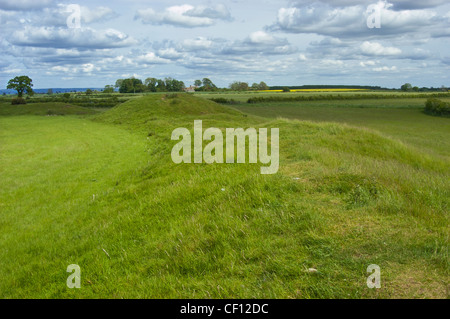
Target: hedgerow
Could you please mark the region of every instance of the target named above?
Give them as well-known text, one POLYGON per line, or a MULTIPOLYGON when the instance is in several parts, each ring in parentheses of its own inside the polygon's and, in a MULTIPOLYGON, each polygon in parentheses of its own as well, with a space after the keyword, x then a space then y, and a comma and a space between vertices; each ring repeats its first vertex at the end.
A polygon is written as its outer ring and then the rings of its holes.
POLYGON ((246 103, 280 102, 286 102, 309 101, 332 100, 351 100, 374 99, 393 99, 416 98, 425 98, 450 97, 450 93, 434 93, 432 94, 362 94, 340 95, 342 94, 334 95, 330 94, 324 95, 308 95, 286 96, 269 96, 265 97, 261 96, 249 98, 246 103))
POLYGON ((119 99, 116 97, 99 98, 79 97, 56 96, 54 97, 39 97, 31 99, 26 102, 31 103, 38 103, 57 102, 61 102, 79 106, 86 107, 98 107, 102 108, 103 107, 107 108, 109 107, 113 107, 120 103, 119 99))
POLYGON ((239 104, 240 102, 233 99, 228 99, 220 97, 221 98, 212 98, 208 100, 210 100, 217 103, 222 104, 231 104, 231 105, 235 104, 239 104))

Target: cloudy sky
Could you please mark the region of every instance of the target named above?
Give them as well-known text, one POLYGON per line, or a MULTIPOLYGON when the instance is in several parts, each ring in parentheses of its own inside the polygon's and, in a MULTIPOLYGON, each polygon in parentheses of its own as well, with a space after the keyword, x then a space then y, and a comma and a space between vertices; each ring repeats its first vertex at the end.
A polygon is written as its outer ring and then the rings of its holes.
POLYGON ((36 88, 61 87, 102 87, 107 84, 114 84, 116 79, 134 76, 143 80, 148 77, 164 78, 169 76, 183 81, 189 86, 196 79, 209 78, 217 85, 223 87, 236 80, 250 83, 264 81, 270 85, 338 84, 376 85, 397 88, 405 82, 420 86, 450 86, 450 5, 448 0, 411 1, 403 0, 378 1, 352 0, 318 1, 216 0, 155 1, 133 0, 86 1, 40 0, 0 0, 0 89, 4 89, 8 80, 17 75, 30 75, 36 88), (77 15, 78 9, 81 17, 78 24, 77 15))

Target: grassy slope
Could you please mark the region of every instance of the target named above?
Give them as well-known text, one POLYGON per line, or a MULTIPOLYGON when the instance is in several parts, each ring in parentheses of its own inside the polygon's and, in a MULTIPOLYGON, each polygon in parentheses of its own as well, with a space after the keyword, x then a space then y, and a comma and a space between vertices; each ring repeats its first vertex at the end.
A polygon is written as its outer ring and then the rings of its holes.
POLYGON ((402 100, 374 100, 352 101, 324 101, 300 103, 264 103, 252 105, 244 104, 234 106, 239 110, 250 114, 254 114, 268 118, 278 118, 278 117, 319 122, 331 122, 344 123, 349 125, 377 130, 389 137, 397 139, 413 147, 428 153, 441 156, 445 160, 450 161, 450 138, 442 138, 450 133, 450 122, 447 118, 429 116, 423 113, 424 101, 420 99, 406 99, 402 100))
POLYGON ((194 297, 297 298, 320 297, 445 297, 448 274, 448 163, 373 132, 340 125, 280 120, 270 122, 188 95, 176 98, 154 95, 130 101, 96 117, 96 122, 72 118, 0 118, 1 164, 0 176, 7 186, 1 189, 0 297, 194 297), (194 119, 204 119, 204 127, 280 127, 281 168, 277 175, 261 176, 257 165, 215 165, 197 164, 175 165, 170 158, 170 132, 177 127, 192 127, 194 119), (82 271, 82 289, 70 290, 65 286, 66 268, 71 263, 80 264, 82 271), (366 267, 373 263, 381 266, 383 289, 373 291, 366 287, 366 267), (309 267, 318 268, 318 273, 307 273, 309 267), (90 146, 93 131, 96 143, 90 146), (33 125, 33 132, 25 128, 33 125))
POLYGON ((6 116, 29 115, 47 115, 51 116, 64 115, 86 115, 98 113, 95 110, 91 109, 59 102, 45 103, 33 103, 22 105, 13 105, 9 102, 0 102, 0 116, 6 116))

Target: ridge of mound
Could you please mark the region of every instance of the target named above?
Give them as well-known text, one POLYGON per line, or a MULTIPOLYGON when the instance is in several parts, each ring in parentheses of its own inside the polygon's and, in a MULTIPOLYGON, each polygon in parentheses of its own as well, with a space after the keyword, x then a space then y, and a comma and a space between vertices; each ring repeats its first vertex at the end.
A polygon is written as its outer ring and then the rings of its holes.
POLYGON ((109 122, 115 124, 123 124, 135 129, 147 127, 150 122, 166 120, 171 123, 183 121, 183 119, 200 119, 208 117, 221 118, 248 117, 241 112, 214 102, 193 96, 189 94, 178 93, 176 94, 155 94, 149 95, 123 103, 100 115, 96 119, 105 122, 109 122))

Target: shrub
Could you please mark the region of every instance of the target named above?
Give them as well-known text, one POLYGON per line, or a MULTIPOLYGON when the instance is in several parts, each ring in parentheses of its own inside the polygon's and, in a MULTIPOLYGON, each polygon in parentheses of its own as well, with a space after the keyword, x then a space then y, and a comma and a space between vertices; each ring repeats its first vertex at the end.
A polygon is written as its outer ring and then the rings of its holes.
POLYGON ((430 115, 445 116, 450 116, 450 104, 435 98, 428 98, 425 104, 425 113, 432 114, 430 115))
POLYGON ((219 98, 214 98, 208 99, 216 103, 223 104, 238 104, 239 102, 233 99, 228 99, 221 97, 219 98))
POLYGON ((13 104, 11 105, 15 105, 26 104, 26 100, 20 97, 16 98, 13 98, 11 103, 13 104))

